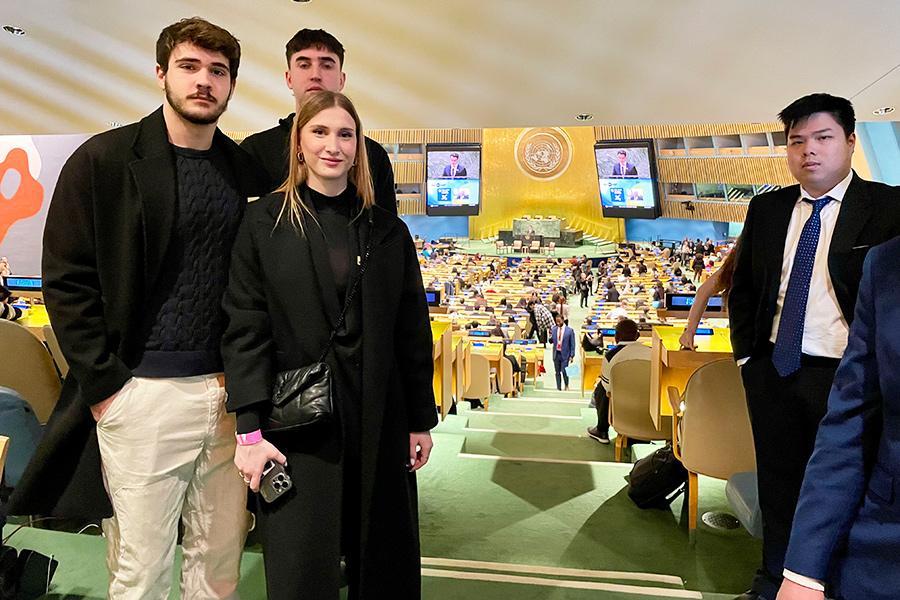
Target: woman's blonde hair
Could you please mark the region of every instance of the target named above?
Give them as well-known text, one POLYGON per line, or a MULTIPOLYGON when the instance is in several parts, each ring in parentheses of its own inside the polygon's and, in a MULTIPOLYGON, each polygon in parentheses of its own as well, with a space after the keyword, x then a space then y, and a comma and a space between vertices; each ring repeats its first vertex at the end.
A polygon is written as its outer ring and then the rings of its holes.
POLYGON ((284 202, 278 218, 279 222, 286 213, 291 223, 303 232, 303 212, 314 218, 314 214, 304 201, 298 188, 308 180, 308 166, 298 158, 300 135, 302 128, 321 112, 329 108, 336 107, 344 109, 354 119, 357 140, 355 161, 348 175, 349 182, 356 188, 357 194, 362 201, 362 210, 368 209, 375 204, 374 189, 371 176, 362 125, 357 112, 349 98, 339 92, 319 91, 311 94, 305 99, 294 119, 290 139, 288 178, 276 191, 285 193, 284 202))

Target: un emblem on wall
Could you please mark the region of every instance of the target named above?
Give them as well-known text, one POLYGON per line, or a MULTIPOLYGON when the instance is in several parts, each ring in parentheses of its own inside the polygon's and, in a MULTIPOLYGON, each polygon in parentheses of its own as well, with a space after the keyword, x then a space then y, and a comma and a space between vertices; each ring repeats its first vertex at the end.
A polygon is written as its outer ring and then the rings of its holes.
POLYGON ((515 144, 516 164, 522 172, 533 178, 545 181, 553 179, 563 174, 571 163, 573 148, 571 140, 561 128, 531 128, 523 130, 517 139, 515 144))

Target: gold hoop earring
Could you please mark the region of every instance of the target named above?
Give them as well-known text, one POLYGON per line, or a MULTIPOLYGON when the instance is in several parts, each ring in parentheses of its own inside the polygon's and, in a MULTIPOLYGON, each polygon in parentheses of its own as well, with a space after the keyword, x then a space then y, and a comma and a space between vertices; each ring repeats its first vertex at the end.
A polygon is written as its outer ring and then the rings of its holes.
POLYGON ((298 150, 297 155, 297 159, 300 164, 304 164, 305 160, 302 152, 298 150))

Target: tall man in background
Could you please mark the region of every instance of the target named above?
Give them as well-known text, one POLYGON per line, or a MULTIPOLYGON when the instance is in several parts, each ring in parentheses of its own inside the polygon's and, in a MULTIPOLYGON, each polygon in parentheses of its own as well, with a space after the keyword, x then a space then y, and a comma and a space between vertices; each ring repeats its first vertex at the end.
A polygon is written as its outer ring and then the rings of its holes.
POLYGON ((553 327, 550 340, 553 352, 553 357, 557 390, 562 390, 564 382, 565 391, 569 389, 569 378, 566 368, 574 361, 575 351, 575 338, 573 329, 565 324, 562 314, 556 314, 555 318, 555 326, 553 327))
POLYGON ((216 128, 234 90, 240 61, 240 45, 228 31, 195 17, 164 28, 156 44, 156 81, 166 95, 162 107, 138 122, 94 136, 77 149, 62 168, 49 210, 43 239, 43 292, 53 328, 70 369, 41 444, 11 498, 10 514, 41 514, 93 520, 114 515, 103 522, 110 576, 108 596, 115 599, 160 600, 168 599, 179 521, 184 525, 181 594, 184 598, 235 598, 246 529, 246 488, 234 466, 235 418, 225 412, 220 343, 226 320, 220 304, 227 278, 231 248, 248 197, 264 192, 263 175, 255 171, 255 161, 216 128))
MULTIPOLYGON (((322 90, 342 92, 347 76, 342 70, 345 51, 343 46, 334 36, 323 30, 301 29, 286 44, 287 69, 285 73, 285 83, 294 96, 296 113, 307 94, 322 90)), ((295 112, 280 120, 277 126, 247 137, 240 146, 252 155, 269 174, 268 191, 272 191, 284 183, 287 177, 291 128, 295 112)), ((393 214, 397 214, 396 198, 392 166, 386 150, 377 142, 366 136, 365 143, 374 187, 376 203, 393 214)))
MULTIPOLYGON (((871 247, 900 234, 900 195, 895 188, 861 179, 850 169, 855 143, 855 115, 850 101, 826 94, 813 94, 794 101, 779 114, 787 139, 787 162, 791 173, 801 183, 754 197, 749 206, 729 300, 729 312, 734 356, 741 368, 755 442, 760 505, 764 524, 762 565, 744 599, 774 600, 784 572, 784 559, 799 491, 836 369, 847 344, 864 258, 871 247)), ((783 576, 798 577, 789 571, 783 576)))

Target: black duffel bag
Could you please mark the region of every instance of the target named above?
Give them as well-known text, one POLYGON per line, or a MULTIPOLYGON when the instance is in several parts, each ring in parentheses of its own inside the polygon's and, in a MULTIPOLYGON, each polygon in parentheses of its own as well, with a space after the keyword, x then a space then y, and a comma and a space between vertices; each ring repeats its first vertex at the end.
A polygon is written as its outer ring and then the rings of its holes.
POLYGON ((679 460, 675 457, 671 444, 666 445, 635 463, 628 477, 629 483, 627 491, 629 497, 640 509, 653 508, 666 509, 685 489, 688 477, 688 472, 679 460))

